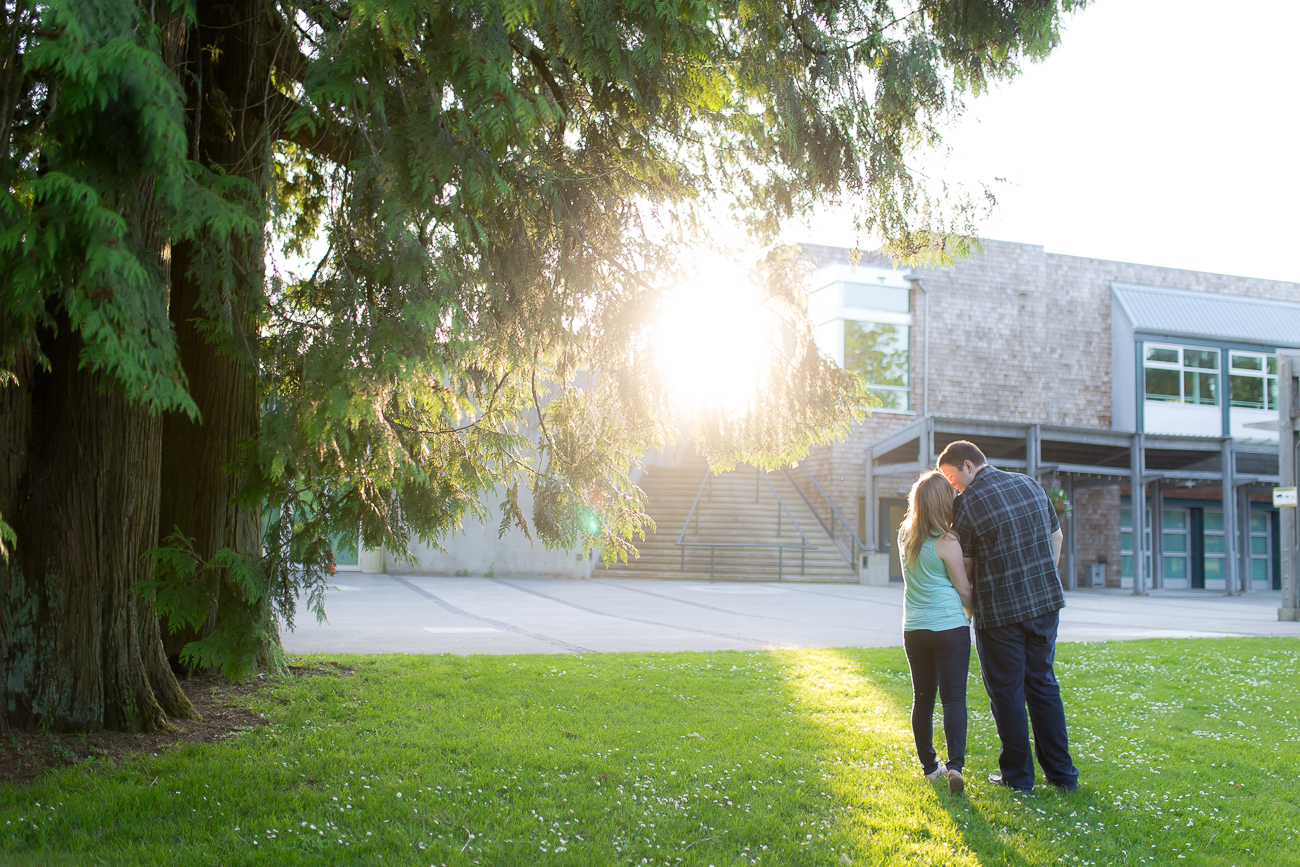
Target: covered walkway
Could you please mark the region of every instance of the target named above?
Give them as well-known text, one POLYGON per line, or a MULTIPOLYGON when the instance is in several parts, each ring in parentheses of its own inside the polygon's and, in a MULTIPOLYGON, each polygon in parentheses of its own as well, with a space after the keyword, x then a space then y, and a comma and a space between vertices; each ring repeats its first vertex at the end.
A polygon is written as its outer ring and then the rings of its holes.
MULTIPOLYGON (((1162 515, 1162 500, 1167 492, 1194 489, 1218 489, 1225 526, 1235 531, 1223 533, 1226 595, 1244 593, 1249 587, 1250 495, 1266 493, 1280 482, 1277 442, 1202 436, 1177 436, 1038 424, 941 417, 928 414, 866 448, 865 545, 868 551, 881 551, 878 484, 883 477, 912 477, 933 466, 939 454, 952 441, 968 440, 976 444, 996 467, 1028 474, 1038 479, 1051 476, 1073 504, 1077 490, 1100 486, 1127 486, 1130 491, 1144 491, 1154 515, 1162 515)), ((1063 525, 1065 541, 1063 570, 1069 590, 1078 589, 1078 510, 1063 525)), ((1161 533, 1145 526, 1147 509, 1133 508, 1133 539, 1151 535, 1151 562, 1161 569, 1161 533)), ((1159 575, 1150 576, 1145 556, 1134 556, 1133 594, 1142 595, 1158 584, 1159 575)))

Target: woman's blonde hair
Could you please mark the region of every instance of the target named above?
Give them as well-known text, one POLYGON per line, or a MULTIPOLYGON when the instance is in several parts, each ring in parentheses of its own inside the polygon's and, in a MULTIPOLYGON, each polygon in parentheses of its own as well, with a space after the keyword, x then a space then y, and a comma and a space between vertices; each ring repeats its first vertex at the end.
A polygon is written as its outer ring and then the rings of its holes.
POLYGON ((932 469, 922 474, 911 488, 908 497, 908 508, 901 525, 904 537, 903 553, 905 566, 915 563, 924 542, 929 538, 945 536, 951 529, 955 492, 952 486, 940 472, 932 469))

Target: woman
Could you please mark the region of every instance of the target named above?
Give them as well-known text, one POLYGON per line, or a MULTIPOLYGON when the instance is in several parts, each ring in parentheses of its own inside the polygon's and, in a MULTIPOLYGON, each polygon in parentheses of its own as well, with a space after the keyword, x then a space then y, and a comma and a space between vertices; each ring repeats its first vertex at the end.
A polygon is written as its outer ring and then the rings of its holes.
POLYGON ((955 491, 949 482, 935 469, 922 474, 909 492, 908 509, 900 528, 898 541, 905 583, 904 644, 913 682, 912 726, 918 756, 927 780, 947 779, 949 791, 957 795, 964 791, 963 770, 967 727, 966 689, 971 643, 968 615, 972 597, 960 545, 951 530, 955 491), (934 700, 937 691, 942 699, 944 728, 949 756, 946 764, 938 762, 932 741, 934 700))

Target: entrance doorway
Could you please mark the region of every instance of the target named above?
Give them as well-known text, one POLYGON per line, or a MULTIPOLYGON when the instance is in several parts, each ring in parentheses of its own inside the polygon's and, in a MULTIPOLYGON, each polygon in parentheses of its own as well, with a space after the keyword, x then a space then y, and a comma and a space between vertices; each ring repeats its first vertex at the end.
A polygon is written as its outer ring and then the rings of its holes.
POLYGON ((905 500, 891 499, 883 499, 879 501, 880 529, 881 535, 880 546, 881 550, 887 550, 889 554, 890 580, 903 581, 903 573, 900 552, 898 548, 897 539, 900 526, 906 512, 907 505, 905 500))

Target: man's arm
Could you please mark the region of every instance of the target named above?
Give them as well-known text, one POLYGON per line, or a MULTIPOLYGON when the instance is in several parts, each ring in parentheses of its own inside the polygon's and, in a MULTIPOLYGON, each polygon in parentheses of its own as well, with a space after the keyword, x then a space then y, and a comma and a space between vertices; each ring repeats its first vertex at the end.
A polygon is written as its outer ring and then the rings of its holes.
POLYGON ((1052 533, 1051 538, 1054 566, 1059 566, 1059 558, 1063 545, 1063 531, 1058 528, 1052 533))

